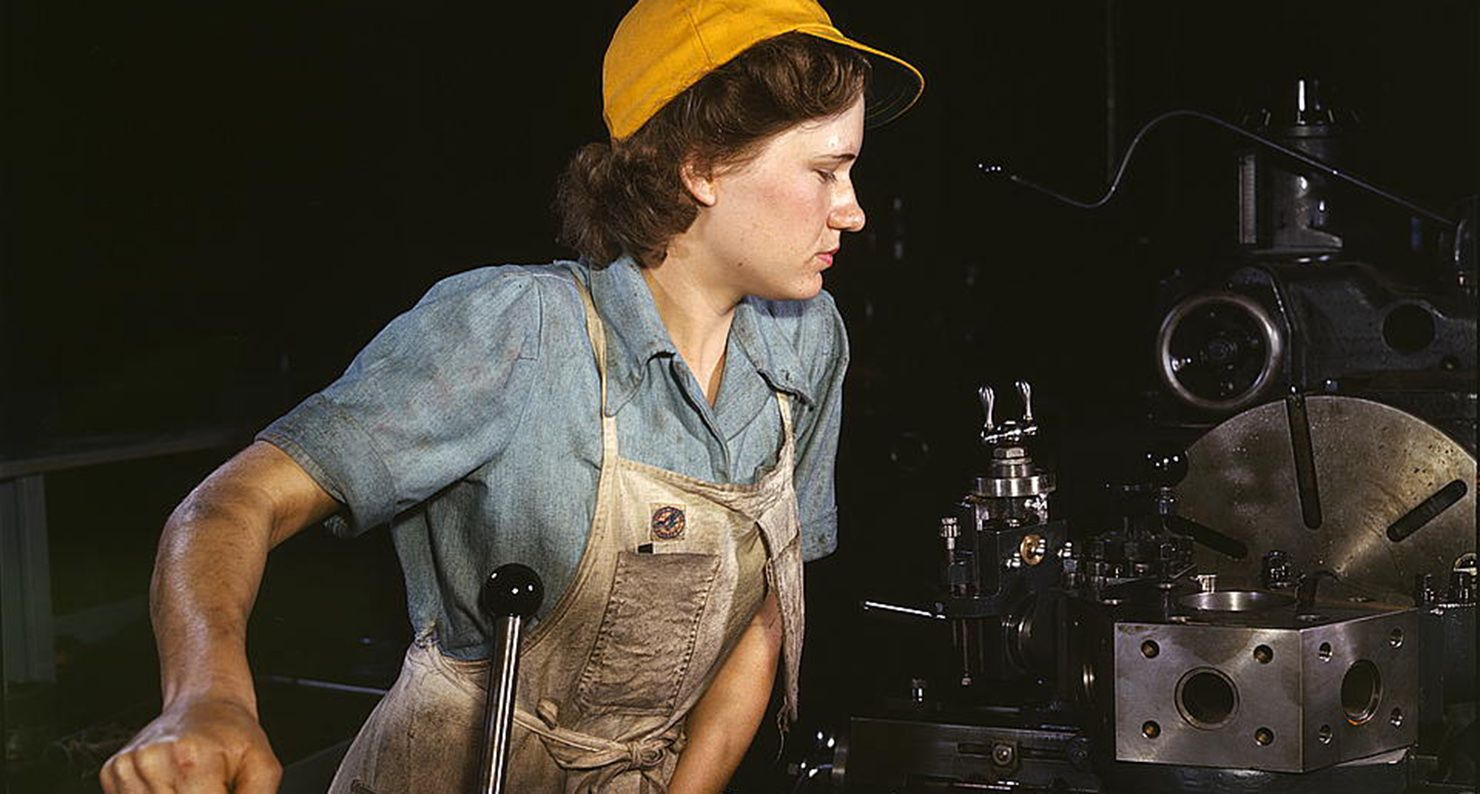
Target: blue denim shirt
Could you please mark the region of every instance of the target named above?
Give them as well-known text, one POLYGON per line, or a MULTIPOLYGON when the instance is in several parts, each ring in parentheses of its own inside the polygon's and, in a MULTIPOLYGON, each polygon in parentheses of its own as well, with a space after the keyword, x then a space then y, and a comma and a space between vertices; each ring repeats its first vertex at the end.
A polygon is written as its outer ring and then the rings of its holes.
POLYGON ((587 284, 606 327, 609 355, 609 413, 616 416, 621 456, 709 481, 748 484, 775 461, 783 434, 773 389, 789 393, 797 435, 796 481, 805 560, 823 557, 836 547, 834 471, 848 347, 841 317, 828 293, 807 301, 744 300, 735 311, 719 394, 712 408, 666 332, 637 264, 624 257, 600 269, 574 262, 481 268, 442 280, 412 309, 394 320, 359 353, 342 377, 268 426, 257 436, 289 453, 344 508, 329 521, 332 531, 348 536, 388 523, 404 570, 411 622, 418 633, 434 629, 444 652, 465 659, 486 656, 487 626, 477 610, 478 589, 489 571, 506 562, 524 562, 542 574, 548 610, 572 582, 591 526, 602 454, 599 379, 576 278, 587 284))

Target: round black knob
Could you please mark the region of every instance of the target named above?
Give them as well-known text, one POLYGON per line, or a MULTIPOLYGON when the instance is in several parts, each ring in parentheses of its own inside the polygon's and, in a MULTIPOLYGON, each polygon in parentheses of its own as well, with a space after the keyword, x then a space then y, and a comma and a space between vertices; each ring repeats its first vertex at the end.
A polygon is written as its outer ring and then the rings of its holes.
POLYGON ((1143 462, 1145 474, 1150 483, 1159 487, 1170 487, 1179 484, 1188 473, 1188 460, 1185 452, 1180 446, 1159 444, 1144 453, 1143 462))
POLYGON ((541 606, 544 594, 542 580, 529 566, 517 563, 508 563, 494 570, 485 581, 480 593, 479 604, 484 613, 491 616, 517 616, 528 619, 541 606))

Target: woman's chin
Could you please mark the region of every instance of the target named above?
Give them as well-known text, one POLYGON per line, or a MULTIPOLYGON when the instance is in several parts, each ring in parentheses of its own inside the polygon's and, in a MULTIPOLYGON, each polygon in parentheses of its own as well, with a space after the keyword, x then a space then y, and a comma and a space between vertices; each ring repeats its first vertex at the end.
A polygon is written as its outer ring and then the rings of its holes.
POLYGON ((823 280, 820 272, 811 277, 804 279, 792 284, 756 293, 755 297, 767 300, 809 300, 817 296, 823 287, 823 280))

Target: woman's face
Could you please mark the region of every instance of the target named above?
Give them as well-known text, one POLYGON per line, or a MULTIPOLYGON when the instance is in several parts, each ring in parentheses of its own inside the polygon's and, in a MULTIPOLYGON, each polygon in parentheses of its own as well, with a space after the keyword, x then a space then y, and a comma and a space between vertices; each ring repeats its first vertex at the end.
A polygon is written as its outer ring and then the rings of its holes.
POLYGON ((711 277, 738 296, 752 295, 769 299, 804 299, 814 297, 822 287, 822 271, 831 266, 843 232, 860 230, 866 222, 851 180, 851 169, 862 147, 864 106, 861 96, 849 109, 833 117, 804 122, 767 140, 756 157, 740 166, 689 183, 701 207, 688 239, 702 251, 712 268, 711 277))

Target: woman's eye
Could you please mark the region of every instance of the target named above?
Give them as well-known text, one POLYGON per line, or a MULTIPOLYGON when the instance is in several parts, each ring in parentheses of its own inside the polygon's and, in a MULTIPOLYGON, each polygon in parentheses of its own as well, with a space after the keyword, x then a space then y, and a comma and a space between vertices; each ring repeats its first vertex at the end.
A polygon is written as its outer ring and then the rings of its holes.
POLYGON ((819 169, 816 172, 823 181, 832 182, 837 180, 837 174, 833 171, 819 169))

